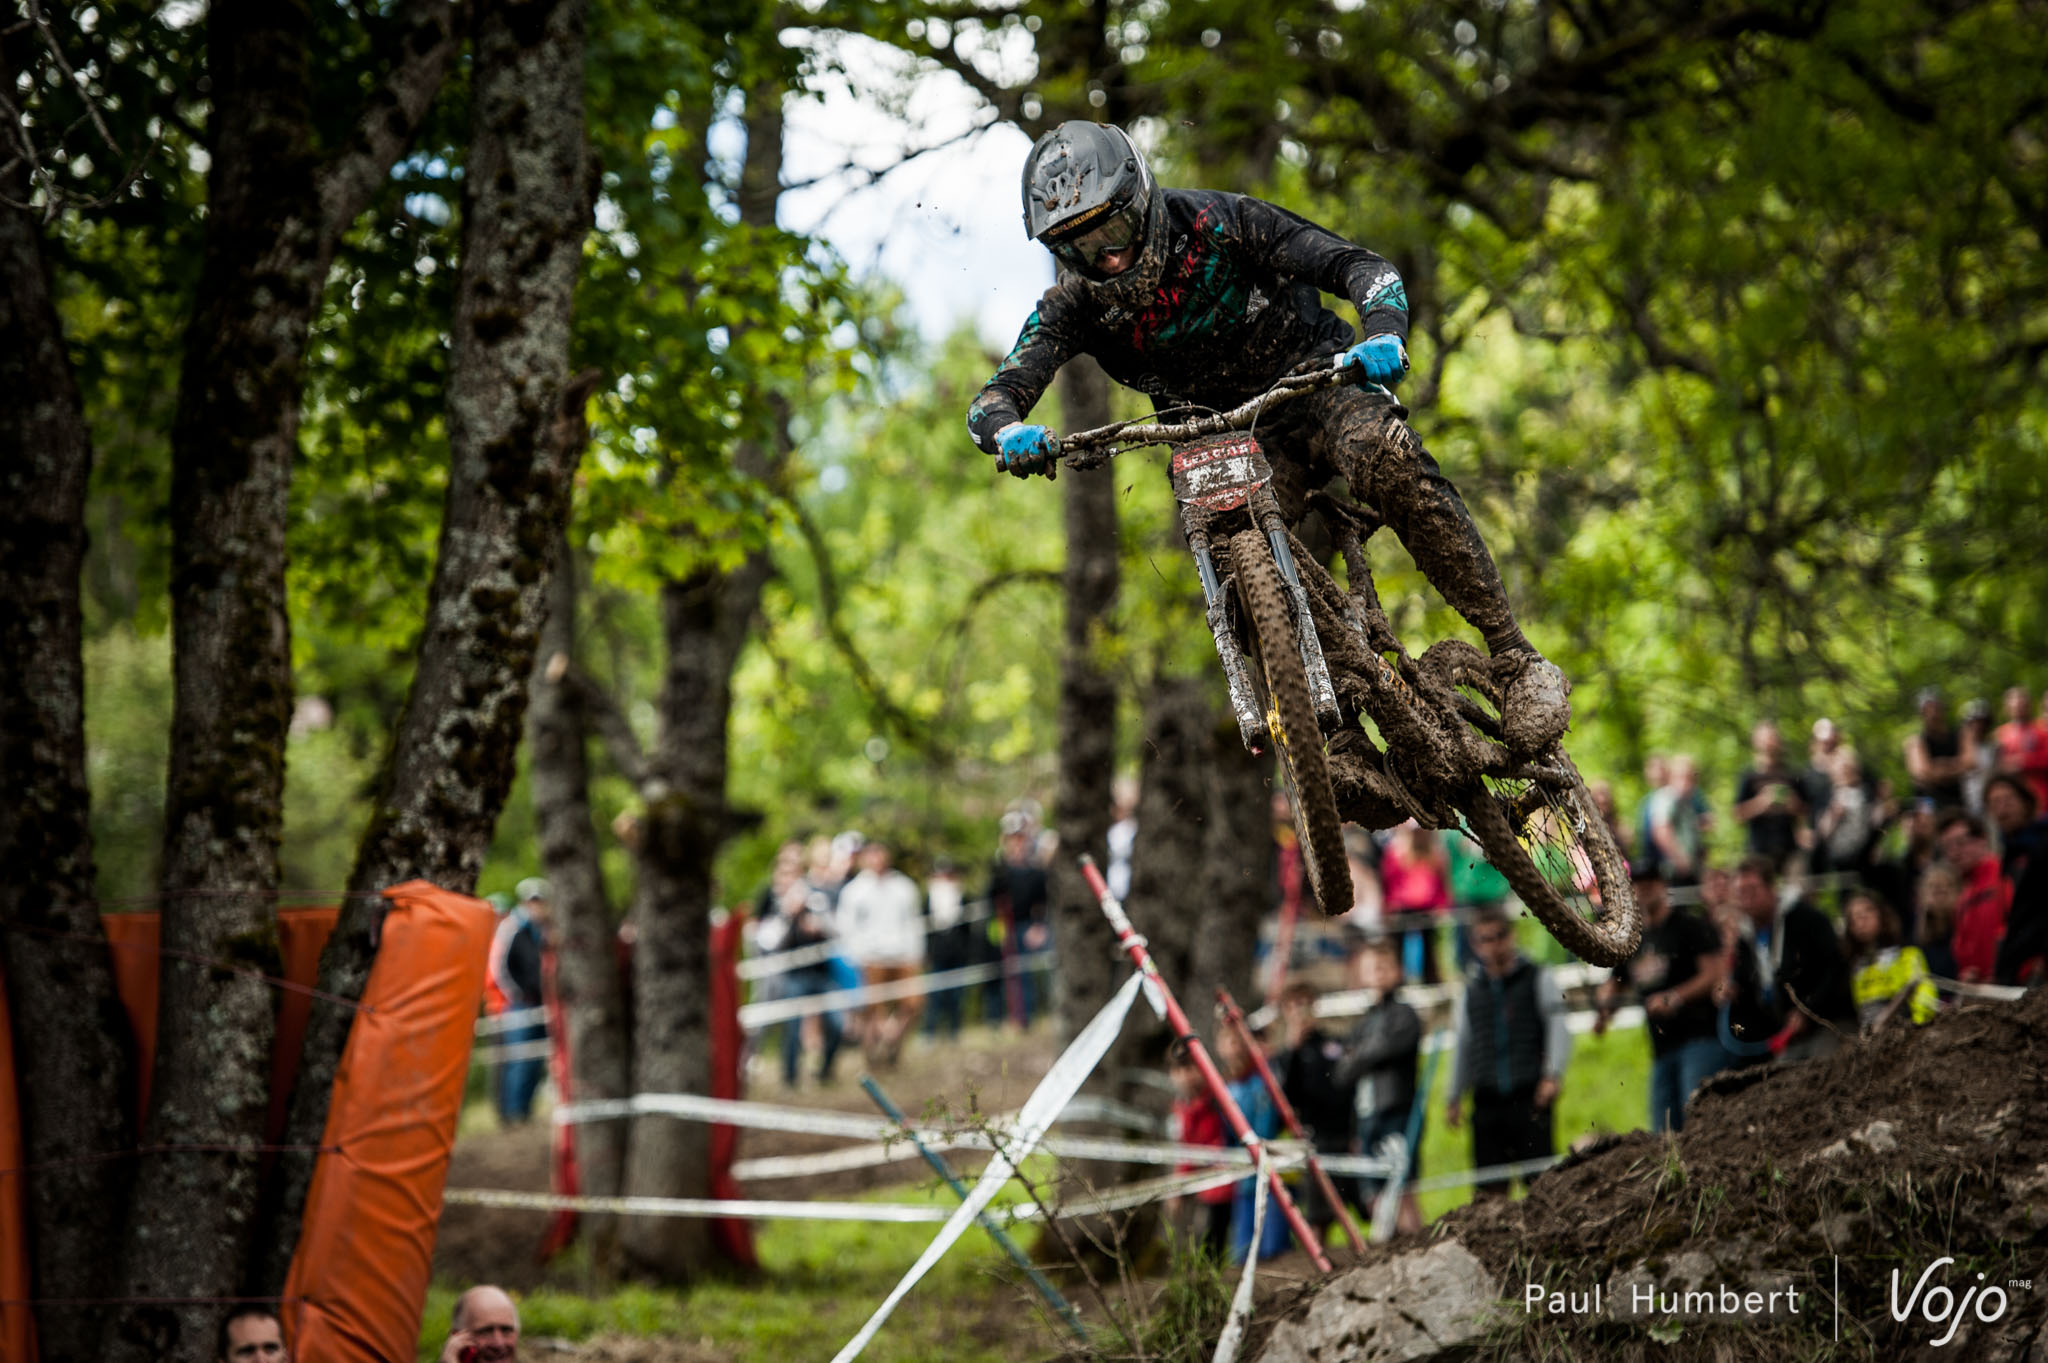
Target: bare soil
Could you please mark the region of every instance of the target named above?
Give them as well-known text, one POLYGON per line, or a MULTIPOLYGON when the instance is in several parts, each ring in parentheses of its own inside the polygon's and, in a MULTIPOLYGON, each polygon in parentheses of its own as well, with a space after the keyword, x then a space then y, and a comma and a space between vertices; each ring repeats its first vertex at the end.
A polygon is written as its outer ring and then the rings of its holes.
MULTIPOLYGON (((1610 1140, 1536 1179, 1525 1201, 1475 1203, 1446 1215, 1425 1233, 1455 1236, 1518 1297, 1532 1280, 1579 1290, 1636 1270, 1659 1283, 1706 1268, 1709 1282, 1790 1284, 1808 1293, 1804 1318, 1768 1324, 1688 1321, 1676 1338, 1653 1338, 1646 1325, 1602 1317, 1547 1319, 1513 1311, 1479 1357, 1568 1356, 1583 1360, 1720 1360, 1741 1357, 2020 1360, 2048 1355, 2048 991, 2016 1004, 1970 1004, 1920 1029, 1898 1024, 1820 1060, 1724 1074, 1694 1101, 1684 1133, 1669 1139, 1640 1132, 1610 1140), (1957 1260, 1930 1281, 2002 1287, 2010 1303, 1999 1322, 1968 1327, 1941 1349, 1925 1319, 1896 1320, 1890 1309, 1891 1274, 1900 1271, 1902 1300, 1922 1271, 1945 1254, 1957 1260), (1840 1339, 1834 1339, 1836 1265, 1839 1269, 1840 1339)), ((1310 1287, 1281 1312, 1305 1310, 1310 1287)), ((1375 1256, 1412 1248, 1412 1240, 1372 1251, 1375 1256)))

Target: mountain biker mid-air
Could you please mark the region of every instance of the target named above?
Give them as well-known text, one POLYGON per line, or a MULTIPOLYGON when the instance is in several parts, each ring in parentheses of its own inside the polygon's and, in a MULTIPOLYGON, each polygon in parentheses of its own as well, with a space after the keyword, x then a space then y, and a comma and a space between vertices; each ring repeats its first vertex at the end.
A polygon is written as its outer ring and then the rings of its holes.
POLYGON ((1494 563, 1456 490, 1404 420, 1405 410, 1388 391, 1408 371, 1406 294, 1400 276, 1386 260, 1276 205, 1233 193, 1162 188, 1123 129, 1075 120, 1041 136, 1024 164, 1023 199, 1027 236, 1052 250, 1058 273, 1008 355, 968 408, 967 425, 975 444, 1016 477, 1056 471, 1055 432, 1024 420, 1069 357, 1090 354, 1113 379, 1150 396, 1156 408, 1233 409, 1308 360, 1354 367, 1362 385, 1320 389, 1262 417, 1257 432, 1273 456, 1275 492, 1290 523, 1301 517, 1307 492, 1337 475, 1396 532, 1430 582, 1483 635, 1491 654, 1525 658, 1504 695, 1503 724, 1515 747, 1534 753, 1561 735, 1569 719, 1565 680, 1527 641, 1513 616, 1494 563), (1365 339, 1321 303, 1320 292, 1344 296, 1358 311, 1365 339))

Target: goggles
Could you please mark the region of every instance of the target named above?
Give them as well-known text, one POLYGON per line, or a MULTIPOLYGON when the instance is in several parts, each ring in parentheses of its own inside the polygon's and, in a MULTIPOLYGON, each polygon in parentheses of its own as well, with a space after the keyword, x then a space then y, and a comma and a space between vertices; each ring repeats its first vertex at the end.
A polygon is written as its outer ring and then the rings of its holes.
POLYGON ((1136 199, 1069 236, 1047 240, 1047 245, 1057 255, 1072 264, 1094 269, 1104 254, 1125 250, 1141 236, 1149 201, 1136 199))

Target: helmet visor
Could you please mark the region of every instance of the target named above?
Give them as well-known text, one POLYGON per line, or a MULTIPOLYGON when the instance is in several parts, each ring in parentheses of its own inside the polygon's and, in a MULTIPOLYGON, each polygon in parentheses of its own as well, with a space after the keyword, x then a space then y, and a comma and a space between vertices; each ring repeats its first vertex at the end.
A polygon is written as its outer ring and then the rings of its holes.
POLYGON ((1147 199, 1137 198, 1103 217, 1095 219, 1071 235, 1047 239, 1047 244, 1058 256, 1074 265, 1096 270, 1103 255, 1128 249, 1141 237, 1149 205, 1147 199))

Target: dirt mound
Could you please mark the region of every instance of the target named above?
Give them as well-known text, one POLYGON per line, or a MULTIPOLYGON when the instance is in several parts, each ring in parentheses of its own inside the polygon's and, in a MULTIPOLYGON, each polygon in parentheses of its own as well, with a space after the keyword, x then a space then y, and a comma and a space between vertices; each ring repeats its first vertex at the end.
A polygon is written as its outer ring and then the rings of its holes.
MULTIPOLYGON (((2048 992, 2014 1005, 1967 1006, 1920 1030, 1898 1025, 1814 1062, 1727 1075, 1696 1100, 1680 1137, 1623 1136, 1538 1178, 1524 1202, 1475 1204, 1447 1215, 1430 1234, 1459 1241, 1493 1277, 1504 1307, 1456 1356, 1674 1360, 1785 1357, 2048 1360, 2048 1009, 2048 992)), ((1298 1322, 1316 1309, 1313 1292, 1286 1313, 1298 1322)), ((1369 1256, 1368 1263, 1415 1251, 1413 1242, 1369 1256)))

